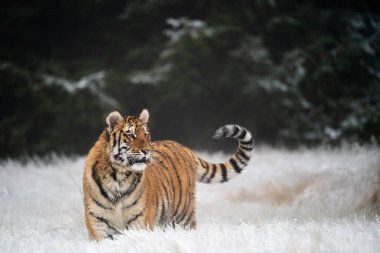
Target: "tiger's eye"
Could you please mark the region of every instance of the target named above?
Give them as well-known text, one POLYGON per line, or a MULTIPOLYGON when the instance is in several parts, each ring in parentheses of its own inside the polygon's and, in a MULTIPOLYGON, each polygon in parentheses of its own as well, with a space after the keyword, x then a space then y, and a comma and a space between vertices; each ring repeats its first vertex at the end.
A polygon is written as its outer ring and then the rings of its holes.
POLYGON ((128 131, 123 134, 124 136, 129 138, 132 139, 136 136, 130 131, 128 131))

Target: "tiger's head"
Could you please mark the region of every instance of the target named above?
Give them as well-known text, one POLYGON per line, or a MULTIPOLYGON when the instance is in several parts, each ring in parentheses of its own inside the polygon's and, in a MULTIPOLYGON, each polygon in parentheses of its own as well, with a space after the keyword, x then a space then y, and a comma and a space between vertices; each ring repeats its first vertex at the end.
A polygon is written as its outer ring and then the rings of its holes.
POLYGON ((145 108, 138 117, 132 116, 122 117, 120 113, 115 111, 109 114, 106 119, 108 135, 108 151, 110 161, 113 167, 134 171, 141 171, 145 170, 147 163, 152 156, 152 150, 150 134, 147 125, 149 118, 149 113, 145 108))

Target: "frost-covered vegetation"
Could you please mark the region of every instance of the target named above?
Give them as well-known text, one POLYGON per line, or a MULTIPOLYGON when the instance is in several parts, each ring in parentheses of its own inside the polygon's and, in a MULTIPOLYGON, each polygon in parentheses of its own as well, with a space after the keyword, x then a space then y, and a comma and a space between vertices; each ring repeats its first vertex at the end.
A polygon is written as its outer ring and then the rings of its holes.
POLYGON ((1 3, 0 24, 0 104, 2 108, 0 118, 0 157, 47 153, 53 151, 68 153, 86 153, 104 124, 104 117, 110 111, 116 109, 126 114, 136 114, 144 107, 150 108, 152 115, 151 127, 153 136, 158 139, 168 138, 178 140, 192 147, 215 148, 216 143, 207 141, 214 130, 222 124, 235 122, 245 125, 256 133, 258 143, 288 145, 351 142, 379 142, 380 130, 380 7, 377 1, 291 1, 263 0, 173 1, 162 0, 148 1, 105 0, 59 1, 38 0, 29 2, 9 1, 1 3))
MULTIPOLYGON (((378 252, 380 248, 380 36, 380 1, 260 0, 192 0, 84 0, 78 1, 56 0, 35 0, 30 1, 1 1, 0 9, 0 252, 274 252, 378 252), (104 127, 106 114, 115 109, 125 115, 140 113, 142 108, 149 108, 151 115, 150 128, 153 140, 172 139, 192 148, 210 150, 232 147, 232 143, 213 141, 209 138, 217 128, 228 123, 238 123, 250 129, 258 146, 254 152, 254 157, 242 175, 224 185, 197 185, 197 211, 198 229, 190 231, 170 228, 151 231, 130 230, 119 236, 114 241, 106 240, 100 243, 89 242, 84 224, 81 179, 86 154, 104 127)), ((212 161, 221 161, 227 157, 224 153, 204 153, 199 156, 212 161)))
MULTIPOLYGON (((198 229, 190 231, 179 229, 156 230, 152 232, 135 230, 127 231, 112 241, 106 240, 98 244, 88 241, 84 222, 81 189, 81 181, 84 159, 54 158, 50 163, 40 160, 31 160, 23 164, 13 160, 4 161, 0 166, 0 248, 2 253, 17 252, 193 252, 375 252, 380 248, 380 221, 378 216, 380 209, 380 149, 376 148, 345 147, 338 149, 319 149, 290 151, 267 148, 257 148, 249 165, 243 174, 224 184, 216 185, 197 184, 197 211, 198 229)), ((200 153, 201 157, 213 161, 221 161, 228 156, 221 153, 208 154, 200 153)))

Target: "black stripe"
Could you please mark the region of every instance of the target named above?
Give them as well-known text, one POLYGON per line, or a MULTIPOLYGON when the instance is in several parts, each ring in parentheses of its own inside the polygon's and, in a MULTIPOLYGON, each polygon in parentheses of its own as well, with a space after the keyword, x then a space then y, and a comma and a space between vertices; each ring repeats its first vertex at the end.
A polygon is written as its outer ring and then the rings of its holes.
MULTIPOLYGON (((192 168, 193 168, 193 163, 190 162, 193 161, 193 157, 189 157, 185 162, 187 171, 189 176, 189 177, 193 177, 191 176, 194 175, 194 172, 192 168)), ((192 189, 193 187, 193 182, 194 184, 195 180, 187 180, 188 185, 189 189, 192 189)), ((196 170, 198 169, 196 168, 195 168, 196 170)), ((196 171, 195 172, 196 174, 196 171)))
POLYGON ((190 204, 191 200, 190 193, 188 190, 187 194, 186 203, 182 213, 181 214, 178 219, 178 223, 182 221, 186 216, 186 215, 188 212, 188 208, 190 204))
POLYGON ((204 160, 199 159, 201 163, 201 165, 205 170, 204 174, 201 176, 200 181, 203 181, 204 177, 205 178, 209 172, 209 163, 207 162, 202 161, 204 160))
POLYGON ((236 173, 240 173, 242 170, 238 165, 234 159, 232 158, 230 158, 229 161, 233 167, 233 168, 236 173))
MULTIPOLYGON (((167 179, 166 175, 165 177, 168 181, 171 186, 173 195, 175 192, 175 188, 173 183, 170 183, 174 181, 173 180, 171 176, 171 173, 169 172, 169 179, 167 179)), ((168 169, 164 162, 156 157, 155 156, 156 161, 157 159, 158 161, 161 165, 166 171, 169 171, 168 169)), ((155 150, 156 153, 162 156, 162 158, 165 158, 166 156, 165 154, 159 151, 155 150)), ((173 202, 174 200, 174 194, 173 196, 173 202)))
MULTIPOLYGON (((163 177, 165 180, 167 184, 167 185, 171 185, 170 176, 170 174, 168 179, 167 175, 162 171, 164 170, 157 170, 158 174, 159 172, 162 178, 163 177)), ((165 182, 161 181, 161 185, 163 186, 165 192, 165 196, 168 203, 170 202, 169 195, 168 191, 165 185, 165 182)), ((174 188, 173 189, 174 191, 174 188)))
POLYGON ((253 142, 252 144, 252 137, 250 140, 246 141, 239 141, 240 144, 245 145, 252 146, 253 142))
POLYGON ((129 219, 127 223, 126 228, 129 228, 129 226, 132 222, 136 220, 142 215, 143 215, 144 211, 144 210, 139 213, 134 215, 133 215, 131 219, 129 219))
POLYGON ((132 206, 136 205, 141 198, 144 192, 145 192, 145 188, 140 192, 139 196, 135 199, 135 201, 128 205, 122 208, 123 210, 131 208, 132 206))
POLYGON ((209 184, 214 177, 216 173, 217 167, 216 169, 216 164, 212 164, 212 172, 210 176, 207 180, 207 184, 208 182, 209 184))
POLYGON ((115 168, 111 165, 112 173, 111 172, 111 176, 115 182, 116 180, 117 182, 117 172, 115 168))
POLYGON ((228 136, 229 132, 229 130, 225 127, 223 127, 222 130, 222 135, 224 138, 228 136))
POLYGON ((122 192, 116 201, 118 201, 120 199, 130 195, 137 187, 141 180, 141 175, 138 176, 136 175, 131 183, 131 185, 126 191, 122 192))
POLYGON ((107 238, 113 240, 114 240, 114 236, 109 234, 107 234, 107 238))
POLYGON ((243 157, 242 159, 239 155, 236 155, 236 159, 242 164, 245 166, 247 165, 247 163, 244 159, 243 161, 243 157))
POLYGON ((244 158, 244 159, 248 161, 248 160, 251 158, 247 156, 244 151, 240 149, 240 146, 237 151, 237 155, 238 154, 244 158))
POLYGON ((231 137, 235 137, 238 133, 239 132, 239 128, 236 126, 234 126, 234 131, 232 135, 231 136, 231 137))
POLYGON ((107 225, 108 229, 110 229, 114 231, 118 231, 110 224, 110 221, 103 217, 95 215, 93 212, 89 212, 90 215, 95 218, 99 221, 107 225))
POLYGON ((90 189, 88 192, 89 192, 89 195, 92 200, 98 207, 108 210, 112 210, 112 208, 106 206, 101 203, 97 200, 96 199, 92 194, 90 189))
POLYGON ((169 202, 169 197, 167 189, 165 185, 163 183, 162 185, 164 189, 165 197, 165 198, 167 201, 168 204, 169 202))
MULTIPOLYGON (((168 169, 165 164, 163 160, 159 159, 158 157, 154 157, 161 165, 165 170, 169 170, 168 169)), ((163 158, 165 158, 166 155, 163 153, 157 150, 153 150, 155 151, 153 152, 158 154, 163 158)))
POLYGON ((120 179, 117 176, 117 169, 115 168, 111 165, 112 173, 111 172, 111 177, 112 177, 114 181, 119 183, 119 185, 124 181, 129 178, 132 174, 132 172, 130 171, 125 171, 127 172, 120 174, 126 176, 120 179))
POLYGON ((128 178, 134 173, 130 171, 126 171, 125 174, 125 178, 122 179, 122 181, 123 181, 128 178))
POLYGON ((199 159, 200 162, 203 167, 208 167, 209 166, 208 163, 201 159, 199 159))
POLYGON ((111 141, 110 140, 110 135, 108 131, 109 130, 105 130, 105 137, 107 142, 111 141))
POLYGON ((240 145, 240 148, 246 151, 252 151, 253 150, 253 146, 250 146, 240 145))
MULTIPOLYGON (((164 187, 165 197, 167 201, 167 203, 170 203, 170 199, 169 192, 165 184, 163 183, 162 182, 163 189, 164 187)), ((170 184, 170 181, 168 181, 168 184, 170 184)), ((168 180, 167 177, 166 180, 168 180)))
MULTIPOLYGON (((173 167, 176 174, 177 179, 179 184, 179 199, 175 209, 174 212, 173 216, 175 217, 177 215, 179 207, 181 203, 182 199, 182 185, 181 180, 175 165, 174 164, 173 160, 168 156, 166 156, 168 160, 169 160, 173 167)), ((171 150, 172 154, 177 157, 175 153, 166 143, 163 143, 163 147, 164 146, 170 150, 171 150)))
MULTIPOLYGON (((181 206, 182 198, 182 194, 181 183, 180 185, 180 189, 178 202, 174 210, 173 216, 176 216, 179 210, 180 204, 181 206)), ((174 203, 174 198, 173 201, 174 203)), ((178 176, 177 178, 179 178, 178 176)))
POLYGON ((112 198, 110 198, 103 187, 99 176, 97 175, 95 170, 98 163, 98 161, 96 161, 92 167, 92 178, 95 182, 96 183, 101 194, 104 198, 111 202, 112 202, 112 198))
POLYGON ((157 196, 156 201, 156 206, 155 210, 154 221, 155 221, 158 214, 159 208, 159 199, 157 196))
POLYGON ((187 226, 194 214, 194 210, 192 210, 190 214, 189 216, 188 214, 188 216, 183 225, 183 226, 187 226))
MULTIPOLYGON (((194 171, 191 169, 193 164, 192 162, 190 165, 190 161, 194 158, 192 157, 191 157, 187 151, 182 149, 182 151, 181 158, 184 164, 184 168, 186 171, 186 178, 188 178, 192 176, 194 171)), ((192 186, 191 181, 193 180, 185 180, 187 181, 187 185, 189 188, 189 190, 192 186)))
POLYGON ((228 180, 227 173, 227 169, 225 165, 224 164, 220 164, 221 171, 222 177, 222 178, 221 182, 224 183, 222 182, 227 182, 228 180))
POLYGON ((121 133, 119 133, 118 142, 118 148, 120 149, 121 133))
MULTIPOLYGON (((157 153, 161 155, 162 157, 170 162, 176 174, 176 176, 179 182, 179 201, 174 211, 173 218, 177 214, 179 206, 181 202, 182 198, 182 190, 180 178, 175 165, 174 164, 173 160, 165 153, 158 151, 154 151, 157 153)), ((166 143, 161 142, 160 144, 169 149, 170 151, 171 149, 166 145, 165 145, 166 143)), ((174 183, 172 183, 173 195, 176 191, 176 189, 174 187, 174 183)), ((173 197, 173 201, 174 203, 175 194, 173 197)), ((171 175, 170 172, 169 175, 171 175)), ((163 162, 162 163, 164 166, 163 162)))
POLYGON ((236 138, 240 139, 244 139, 247 133, 247 132, 244 128, 243 130, 239 136, 236 138))
POLYGON ((164 224, 165 220, 166 222, 167 217, 166 212, 165 202, 164 200, 160 201, 162 202, 161 215, 160 214, 159 224, 164 224))
POLYGON ((116 145, 116 133, 115 132, 112 134, 113 138, 113 144, 112 148, 114 148, 116 145))

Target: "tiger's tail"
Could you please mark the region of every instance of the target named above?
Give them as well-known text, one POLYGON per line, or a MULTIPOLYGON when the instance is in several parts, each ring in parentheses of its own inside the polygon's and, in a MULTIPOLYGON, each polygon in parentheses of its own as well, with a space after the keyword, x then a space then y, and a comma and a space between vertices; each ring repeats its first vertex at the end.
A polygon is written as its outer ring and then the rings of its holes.
POLYGON ((241 173, 241 172, 247 165, 250 158, 253 147, 253 140, 252 135, 249 130, 245 128, 238 125, 233 124, 231 125, 226 125, 218 129, 215 133, 213 137, 217 139, 226 138, 233 138, 238 140, 239 144, 237 149, 233 156, 228 160, 223 163, 214 164, 201 159, 202 158, 197 158, 197 181, 204 183, 221 183, 226 182, 230 179, 241 173))

